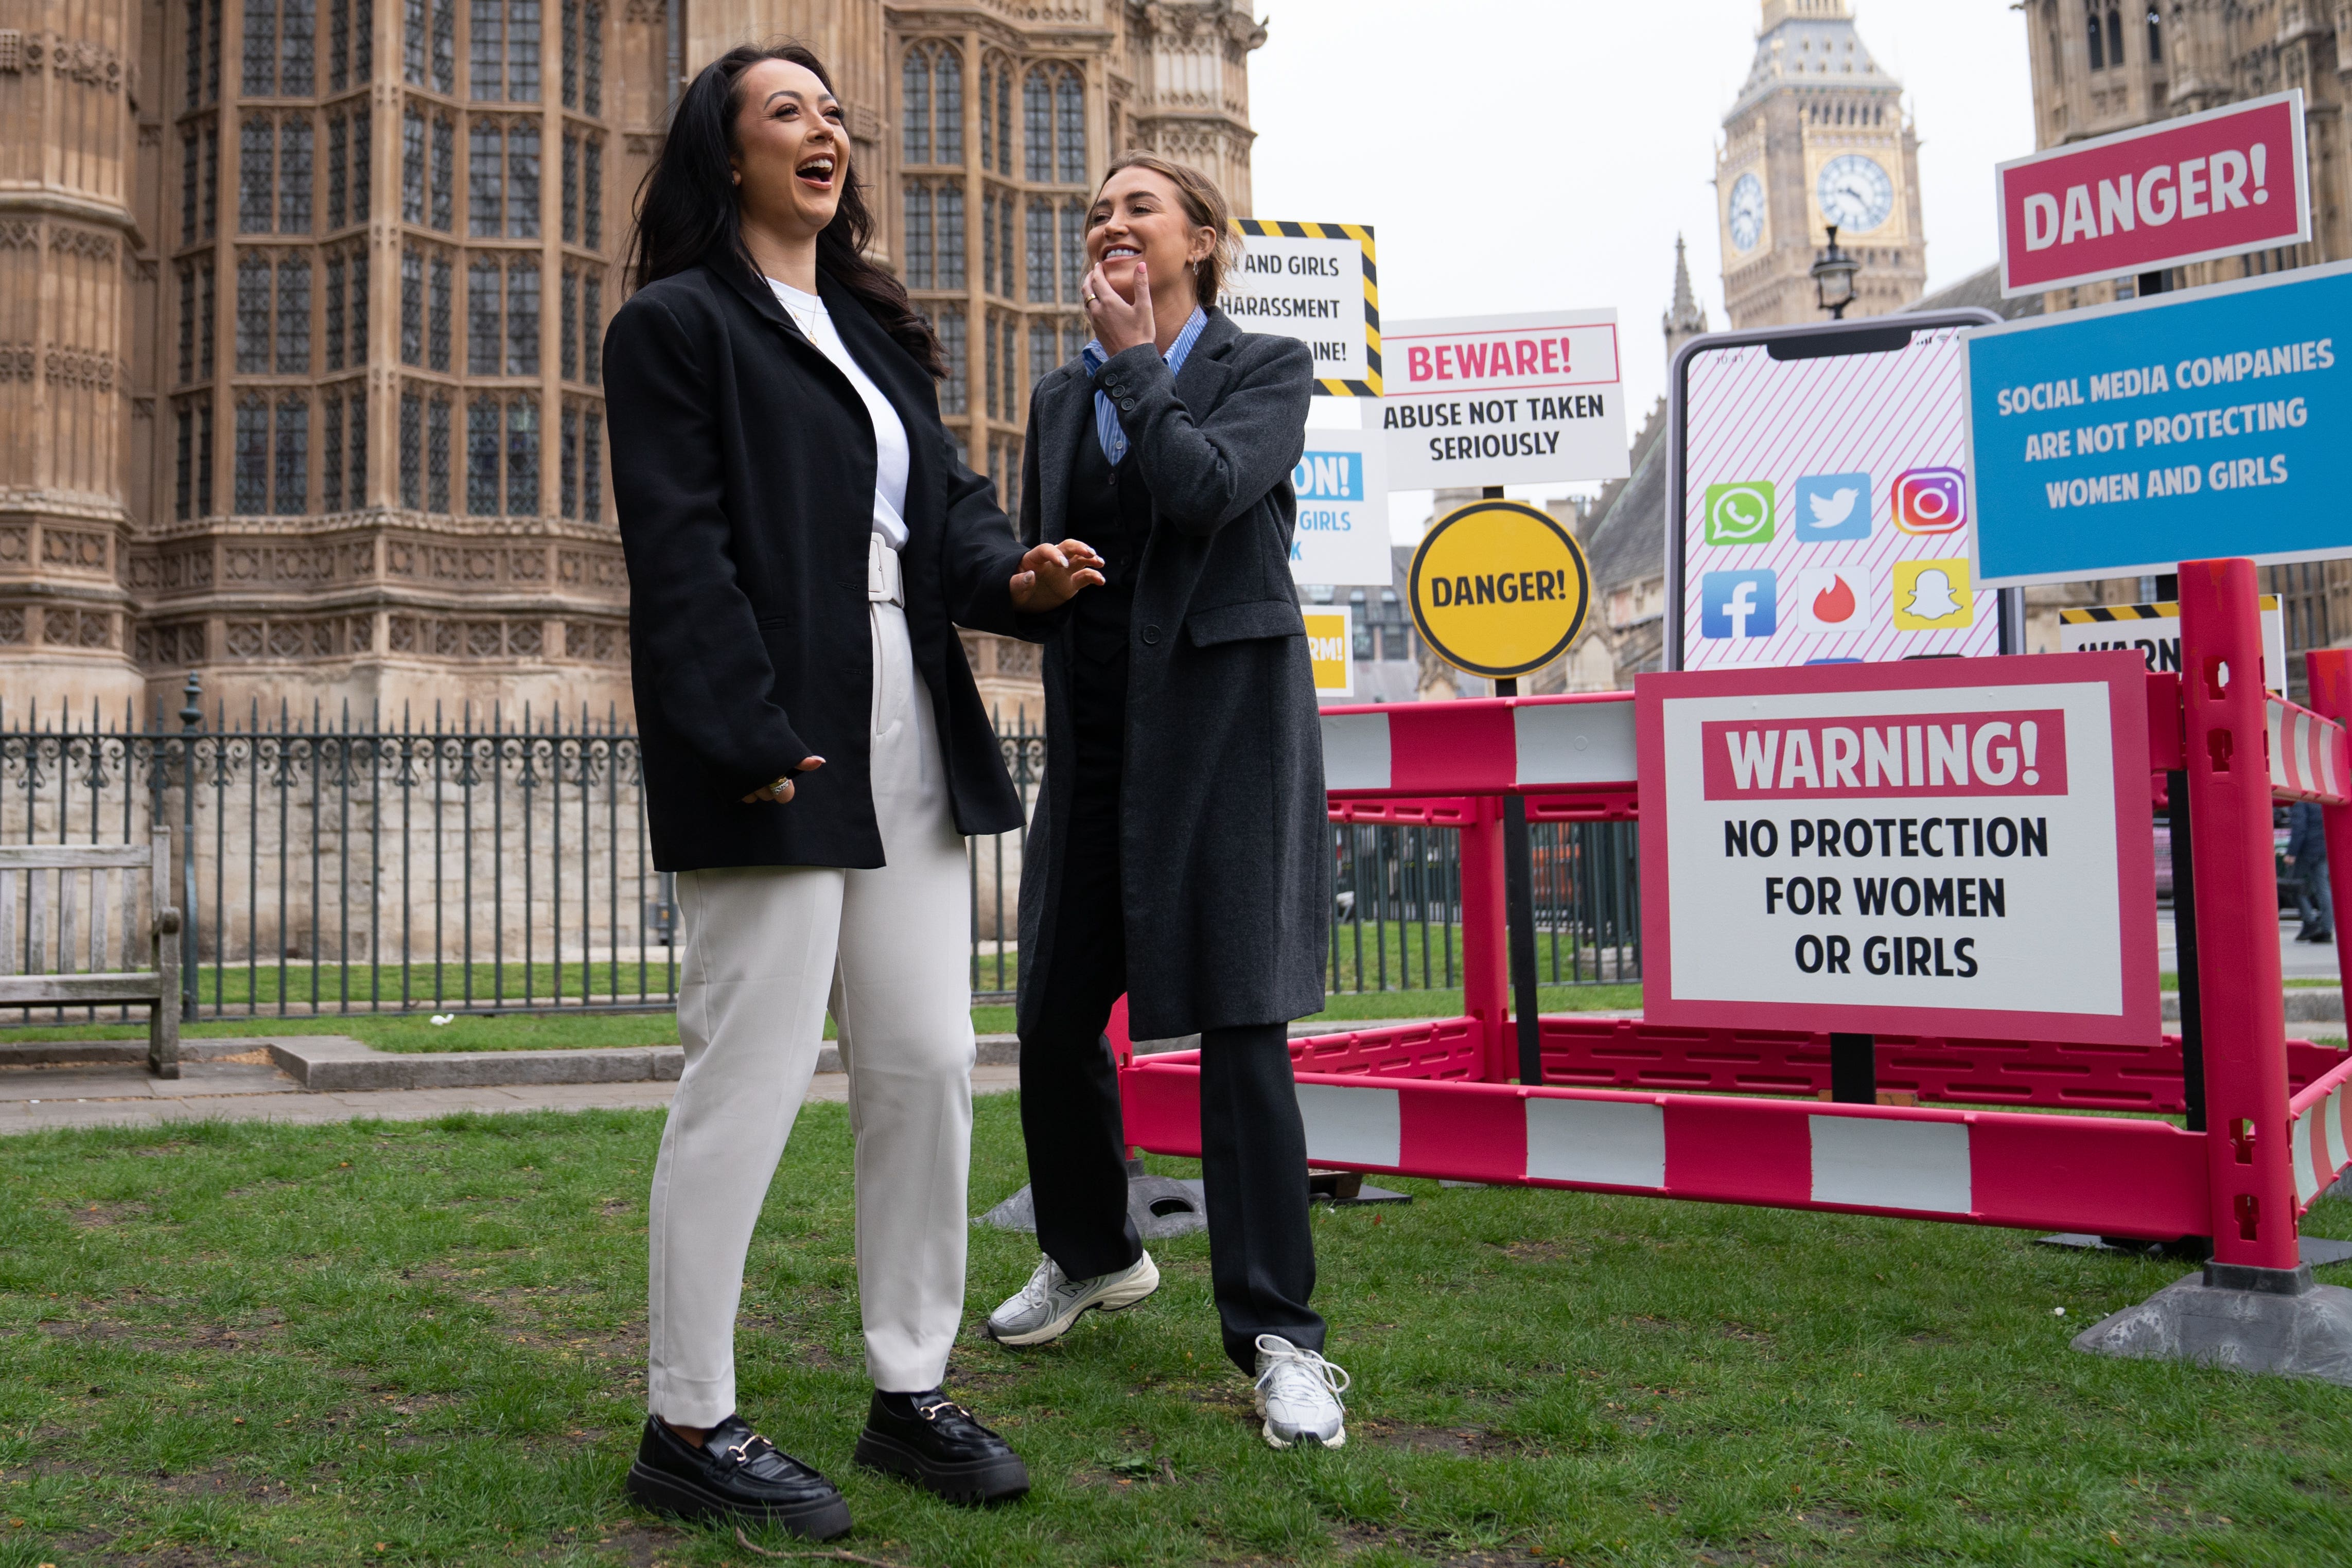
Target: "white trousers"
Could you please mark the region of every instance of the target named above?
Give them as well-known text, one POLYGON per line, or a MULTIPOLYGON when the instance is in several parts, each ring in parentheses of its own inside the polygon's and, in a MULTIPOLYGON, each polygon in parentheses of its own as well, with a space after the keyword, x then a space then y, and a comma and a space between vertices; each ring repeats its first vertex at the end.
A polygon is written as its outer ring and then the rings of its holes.
POLYGON ((677 881, 685 952, 677 1010, 685 1064, 660 1145, 650 1197, 649 1409, 677 1426, 709 1427, 736 1410, 733 1331, 752 1229, 816 1062, 828 1001, 835 1019, 855 1142, 856 1251, 868 1373, 881 1390, 913 1393, 939 1386, 963 1309, 973 1035, 970 1013, 965 845, 955 829, 929 693, 912 665, 903 610, 889 601, 870 604, 876 683, 871 742, 874 800, 887 864, 877 870, 753 867, 681 873, 677 881))

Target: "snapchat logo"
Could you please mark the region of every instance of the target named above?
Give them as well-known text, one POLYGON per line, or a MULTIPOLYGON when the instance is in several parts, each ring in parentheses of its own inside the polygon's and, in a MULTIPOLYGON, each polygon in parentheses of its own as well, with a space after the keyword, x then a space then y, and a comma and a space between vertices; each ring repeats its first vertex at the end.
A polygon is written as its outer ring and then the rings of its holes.
POLYGON ((1893 621, 1897 630, 1933 631, 1968 627, 1974 622, 1974 598, 1969 586, 1970 563, 1965 559, 1898 561, 1893 565, 1893 621))

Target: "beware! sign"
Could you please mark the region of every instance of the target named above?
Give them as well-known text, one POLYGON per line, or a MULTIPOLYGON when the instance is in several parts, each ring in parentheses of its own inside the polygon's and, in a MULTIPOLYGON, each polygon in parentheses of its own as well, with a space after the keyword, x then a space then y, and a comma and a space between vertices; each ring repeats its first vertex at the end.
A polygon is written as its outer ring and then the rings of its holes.
POLYGON ((2013 297, 2309 241, 2313 233, 2302 93, 2298 89, 2058 148, 1999 165, 2003 295, 2013 297))
POLYGON ((1630 471, 1614 309, 1391 322, 1383 347, 1385 371, 1381 400, 1364 406, 1364 424, 1387 435, 1390 486, 1403 490, 1626 477, 1630 471))
POLYGON ((1666 1024, 2153 1045, 2160 1030, 2144 662, 2136 653, 2108 653, 1641 675, 1636 684, 1647 1019, 1666 1024))

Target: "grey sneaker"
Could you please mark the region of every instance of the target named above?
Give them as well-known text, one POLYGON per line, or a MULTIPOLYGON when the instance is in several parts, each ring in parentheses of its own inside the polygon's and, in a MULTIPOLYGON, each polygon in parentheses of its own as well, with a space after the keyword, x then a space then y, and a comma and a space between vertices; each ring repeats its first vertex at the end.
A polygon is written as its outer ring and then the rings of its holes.
POLYGON ((1264 1420, 1263 1436, 1271 1446, 1280 1450, 1300 1444, 1329 1448, 1345 1446, 1344 1412, 1339 1397, 1351 1384, 1346 1370, 1326 1361, 1319 1353, 1297 1346, 1280 1336, 1265 1333, 1256 1338, 1258 1371, 1255 1387, 1255 1406, 1264 1420))
POLYGON ((1031 1346, 1059 1338, 1087 1309, 1118 1312, 1139 1303, 1159 1289, 1160 1274, 1147 1250, 1130 1268, 1119 1272, 1085 1279, 1069 1279, 1050 1256, 1043 1258, 1024 1288, 997 1307, 987 1319, 982 1332, 996 1342, 1011 1346, 1031 1346))

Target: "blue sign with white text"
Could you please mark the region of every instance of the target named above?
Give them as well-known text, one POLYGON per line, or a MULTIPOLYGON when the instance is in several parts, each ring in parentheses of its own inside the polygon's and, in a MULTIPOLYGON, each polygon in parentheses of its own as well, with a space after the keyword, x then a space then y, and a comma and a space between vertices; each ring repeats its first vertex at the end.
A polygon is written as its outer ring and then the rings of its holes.
POLYGON ((1995 586, 2168 571, 2185 559, 2243 555, 2265 561, 2352 555, 2352 267, 2337 265, 1971 331, 1968 341, 1979 584, 1995 586))
POLYGON ((1360 500, 1364 498, 1364 471, 1361 453, 1348 451, 1309 451, 1305 453, 1294 469, 1293 485, 1299 500, 1360 500))

